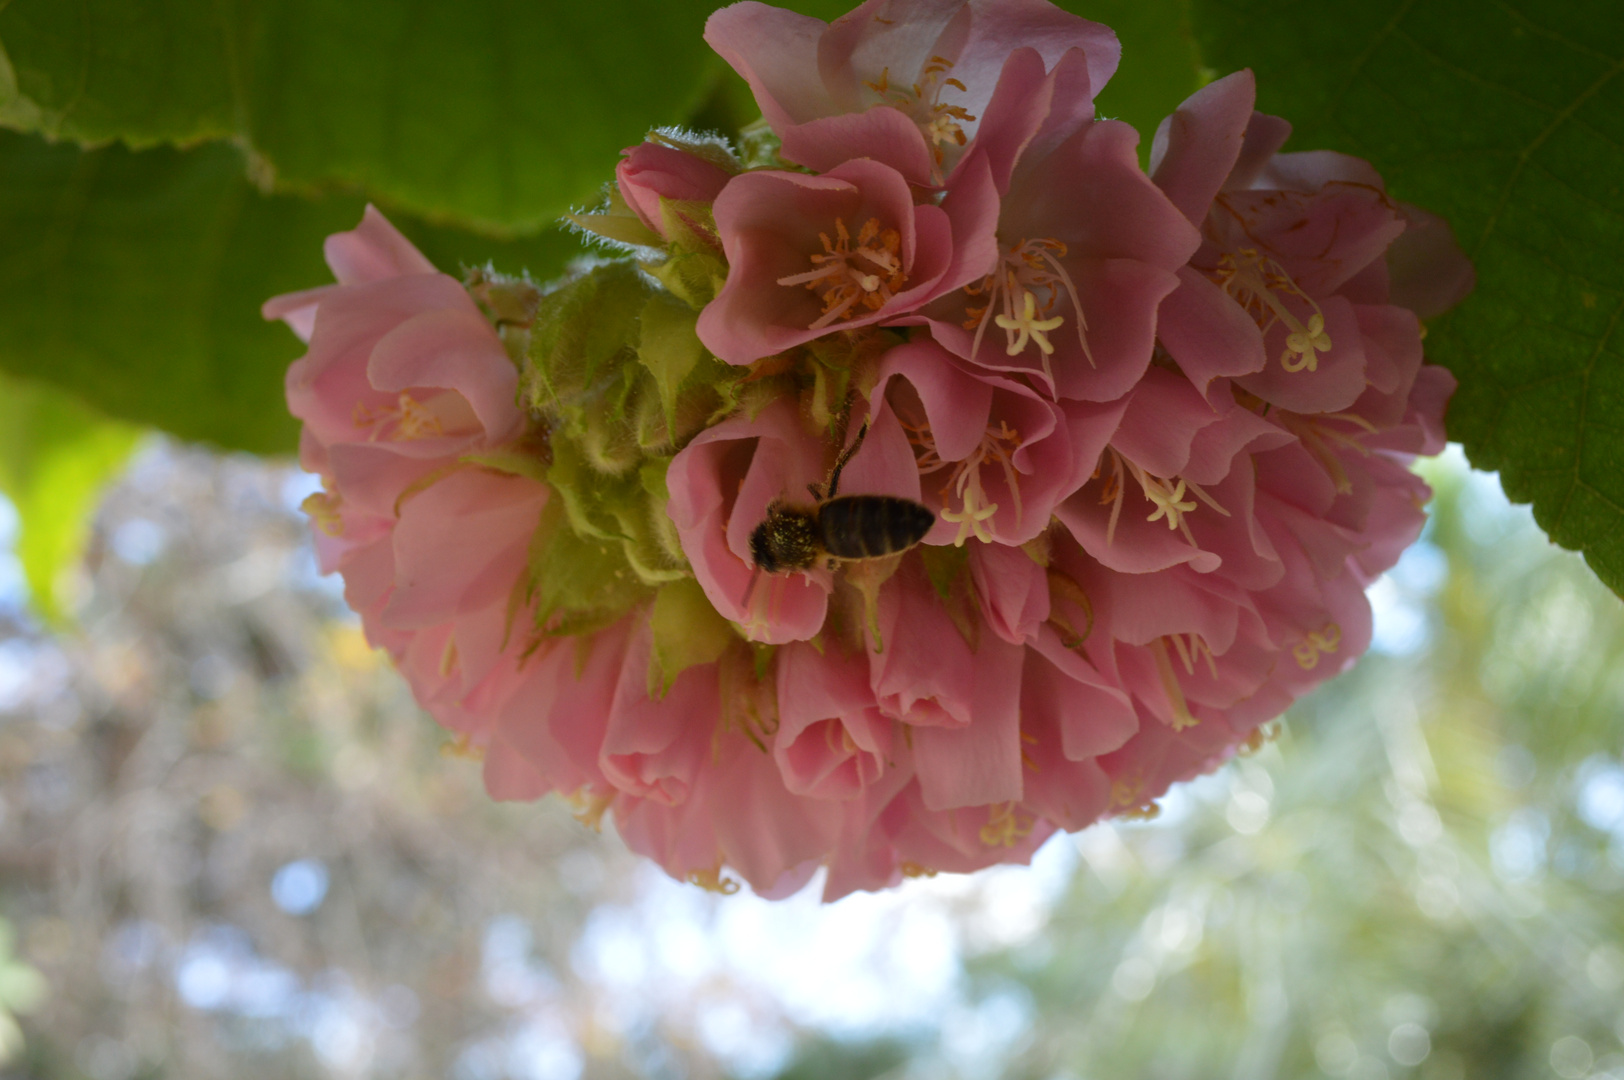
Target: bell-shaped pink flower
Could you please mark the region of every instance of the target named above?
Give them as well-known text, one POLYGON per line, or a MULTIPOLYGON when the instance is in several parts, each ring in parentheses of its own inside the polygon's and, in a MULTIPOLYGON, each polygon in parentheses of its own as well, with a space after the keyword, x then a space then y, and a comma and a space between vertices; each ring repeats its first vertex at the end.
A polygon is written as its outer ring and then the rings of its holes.
POLYGON ((1113 433, 1121 408, 1058 405, 1016 380, 974 370, 929 339, 893 348, 882 360, 873 397, 876 402, 870 440, 852 461, 857 470, 886 446, 887 433, 896 430, 912 449, 912 460, 900 465, 919 473, 916 489, 890 484, 885 490, 922 501, 938 515, 925 543, 962 545, 969 539, 1019 546, 1046 530, 1055 507, 1083 482, 1082 468, 1090 467, 1113 433))
POLYGON ((706 41, 748 81, 765 118, 782 141, 783 158, 821 172, 865 155, 886 162, 917 186, 939 185, 978 134, 1008 57, 1017 47, 1032 50, 1041 66, 1054 67, 1069 49, 1085 54, 1087 79, 1096 94, 1116 69, 1121 47, 1108 27, 1076 17, 1042 0, 871 0, 831 23, 748 0, 716 11, 706 25, 706 41))
POLYGON ((733 179, 716 200, 713 213, 729 266, 725 287, 699 316, 698 336, 713 353, 728 363, 746 364, 829 333, 895 320, 962 282, 947 275, 968 276, 954 265, 955 229, 947 211, 933 204, 916 205, 903 175, 873 160, 854 160, 821 175, 772 171, 749 172, 733 179))
POLYGON ((1115 121, 1100 121, 1082 127, 1057 145, 1029 144, 1015 165, 996 225, 998 256, 980 279, 942 297, 922 313, 938 343, 980 368, 1025 376, 1048 395, 1062 400, 1113 401, 1131 390, 1150 363, 1161 301, 1178 286, 1177 274, 1198 246, 1199 234, 1139 169, 1134 129, 1115 121))
POLYGON ((786 788, 794 794, 831 799, 852 799, 871 787, 893 767, 895 721, 880 711, 869 678, 869 665, 863 655, 847 656, 831 645, 821 651, 803 642, 784 647, 777 657, 778 728, 773 751, 786 788))
POLYGON ((751 639, 774 644, 811 638, 822 628, 830 586, 826 573, 816 566, 791 575, 759 575, 750 552, 749 538, 776 501, 810 502, 809 485, 824 483, 829 465, 824 447, 804 427, 795 412, 782 402, 774 402, 752 419, 734 418, 702 431, 671 461, 666 478, 670 496, 669 512, 686 556, 710 602, 720 614, 743 627, 751 639))

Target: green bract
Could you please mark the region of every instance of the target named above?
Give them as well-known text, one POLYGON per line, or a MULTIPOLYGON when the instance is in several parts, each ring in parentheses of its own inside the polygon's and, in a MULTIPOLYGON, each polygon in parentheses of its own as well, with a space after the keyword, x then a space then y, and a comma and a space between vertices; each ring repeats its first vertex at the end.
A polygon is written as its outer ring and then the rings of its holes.
MULTIPOLYGON (((678 243, 660 263, 639 264, 628 258, 602 262, 580 271, 545 293, 527 282, 504 279, 488 270, 471 274, 470 283, 506 341, 521 370, 520 398, 535 428, 533 447, 541 477, 555 493, 533 546, 528 598, 536 599, 538 627, 550 634, 586 632, 605 626, 633 606, 654 597, 668 624, 696 600, 725 628, 694 582, 667 510, 666 470, 673 455, 694 435, 742 405, 741 384, 750 371, 721 363, 704 348, 695 331, 697 307, 656 283, 649 274, 684 258, 709 258, 707 273, 725 277, 725 265, 711 255, 698 256, 678 243)), ((714 660, 715 643, 701 633, 691 642, 668 642, 656 650, 654 663, 666 686, 685 667, 714 660)), ((635 217, 603 213, 576 217, 588 229, 614 217, 604 234, 612 236, 635 217)), ((708 248, 708 242, 686 233, 692 241, 708 248)))

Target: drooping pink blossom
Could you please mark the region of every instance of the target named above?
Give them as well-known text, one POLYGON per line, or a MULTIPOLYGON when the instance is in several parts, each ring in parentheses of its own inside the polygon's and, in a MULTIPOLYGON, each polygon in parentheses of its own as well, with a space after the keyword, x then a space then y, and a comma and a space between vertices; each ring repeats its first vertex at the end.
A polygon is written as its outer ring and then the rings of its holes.
POLYGON ((670 462, 666 484, 671 493, 670 514, 695 575, 715 610, 744 628, 751 639, 774 644, 812 638, 823 625, 830 583, 819 571, 787 576, 758 576, 749 550, 749 534, 766 516, 770 505, 783 498, 801 500, 809 485, 822 483, 827 471, 826 450, 785 404, 775 402, 751 420, 736 417, 703 431, 670 462))
POLYGON ((323 478, 324 490, 307 501, 324 569, 343 573, 348 601, 361 615, 368 639, 392 654, 424 706, 449 727, 484 739, 492 725, 492 711, 516 682, 517 671, 505 660, 515 613, 512 601, 549 490, 532 479, 479 466, 470 456, 496 450, 520 435, 524 418, 514 402, 518 374, 497 336, 459 282, 435 270, 375 209, 369 207, 358 230, 329 238, 326 251, 339 284, 273 299, 265 304, 266 317, 283 317, 309 341, 309 352, 290 367, 287 380, 288 406, 303 422, 300 463, 323 478))
POLYGON ((1094 117, 1093 97, 1117 63, 1114 36, 1038 0, 872 0, 832 25, 747 2, 713 15, 707 37, 750 82, 788 161, 812 171, 730 169, 659 141, 631 149, 616 172, 622 198, 656 232, 677 204, 717 227, 700 276, 726 283, 696 317, 698 341, 731 370, 697 354, 686 321, 709 287, 649 300, 653 280, 686 282, 680 261, 588 279, 638 325, 600 325, 527 285, 530 303, 487 313, 370 209, 360 228, 328 241, 337 284, 269 302, 310 345, 288 376, 289 405, 304 423, 300 459, 325 481, 309 505, 324 567, 338 570, 371 641, 388 650, 425 707, 485 761, 486 788, 499 799, 566 794, 589 823, 609 812, 625 842, 683 880, 783 897, 823 870, 826 900, 925 874, 1025 861, 1053 831, 1153 811, 1169 785, 1222 765, 1295 700, 1355 662, 1372 635, 1366 589, 1420 532, 1427 490, 1409 459, 1440 449, 1452 377, 1424 363, 1421 322, 1463 296, 1472 274, 1441 221, 1391 200, 1373 166, 1342 154, 1280 152, 1290 125, 1255 112, 1250 72, 1215 81, 1180 107, 1155 137, 1150 177, 1139 170, 1132 130, 1094 117), (753 562, 751 533, 778 513, 820 522, 838 463, 840 497, 918 502, 937 519, 922 539, 861 560, 833 558, 829 533, 773 573, 753 562), (560 617, 547 599, 586 570, 615 597, 560 617), (574 388, 517 403, 524 385, 574 388))
POLYGON ((782 154, 786 160, 823 172, 859 156, 884 161, 916 185, 940 185, 978 133, 1011 52, 1029 49, 1041 67, 1054 67, 1070 49, 1084 55, 1090 100, 1115 72, 1121 49, 1112 30, 1037 0, 871 0, 831 23, 748 0, 716 11, 707 23, 706 41, 749 82, 762 113, 782 141, 782 154))
POLYGON ((1055 146, 1029 145, 1016 162, 996 225, 997 258, 982 277, 944 295, 920 314, 938 342, 955 354, 988 371, 1022 375, 1049 396, 1065 400, 1114 401, 1132 389, 1150 362, 1161 301, 1178 286, 1177 274, 1198 246, 1199 235, 1138 168, 1136 132, 1118 121, 1087 124, 1055 146))
POLYGON ((715 355, 731 364, 746 364, 826 334, 896 319, 978 272, 955 261, 955 243, 973 244, 976 238, 956 236, 952 217, 941 206, 916 205, 900 172, 866 158, 847 162, 822 175, 774 171, 749 172, 733 179, 717 198, 713 214, 730 269, 724 288, 699 316, 698 336, 715 355))
POLYGON ((910 493, 894 484, 887 490, 918 499, 938 514, 937 524, 924 542, 962 545, 969 539, 1019 545, 1046 531, 1055 507, 1084 481, 1081 472, 1105 448, 1122 410, 1082 406, 1071 409, 1048 400, 1022 382, 969 369, 931 340, 922 340, 890 350, 881 363, 872 399, 876 410, 873 426, 885 431, 898 427, 914 451, 913 460, 903 465, 920 473, 919 486, 910 493))

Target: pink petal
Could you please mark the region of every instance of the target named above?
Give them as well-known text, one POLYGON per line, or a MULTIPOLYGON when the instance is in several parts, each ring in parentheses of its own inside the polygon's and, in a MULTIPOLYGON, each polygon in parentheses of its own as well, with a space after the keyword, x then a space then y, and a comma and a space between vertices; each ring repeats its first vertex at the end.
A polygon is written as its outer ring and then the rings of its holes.
POLYGON ((649 666, 653 634, 645 621, 634 631, 621 668, 598 761, 604 776, 621 791, 670 806, 687 800, 711 747, 711 736, 721 711, 715 664, 690 667, 679 674, 662 698, 649 697, 649 666))
POLYGON ((436 273, 435 267, 370 203, 365 209, 362 222, 355 230, 330 235, 323 244, 326 260, 340 285, 352 285, 410 275, 436 273))
POLYGON ((484 429, 485 437, 492 443, 505 441, 517 435, 525 420, 515 402, 519 374, 490 325, 469 300, 465 306, 425 312, 406 321, 379 340, 367 361, 367 375, 374 389, 395 393, 418 387, 437 387, 455 390, 467 400, 484 429))
POLYGON ((1006 641, 1021 645, 1033 638, 1050 614, 1049 584, 1045 571, 1021 548, 997 544, 978 543, 972 546, 969 564, 979 605, 991 630, 1006 641))
POLYGON ((382 615, 385 624, 400 628, 422 627, 442 621, 459 612, 506 600, 527 568, 529 545, 549 490, 532 480, 467 468, 434 483, 404 502, 393 536, 396 587, 382 615))
POLYGON ((779 725, 773 752, 786 788, 794 794, 827 799, 848 799, 857 795, 883 775, 891 747, 891 721, 880 716, 870 684, 867 658, 842 654, 831 644, 825 654, 802 642, 786 646, 777 656, 777 694, 779 705, 779 725))
POLYGON ((1191 383, 1205 395, 1213 379, 1238 376, 1260 371, 1267 362, 1262 336, 1255 322, 1245 309, 1199 271, 1187 266, 1179 270, 1180 287, 1165 299, 1158 313, 1157 335, 1191 383))
POLYGON ((1151 177, 1191 223, 1199 227, 1206 218, 1213 199, 1229 176, 1242 150, 1255 99, 1255 80, 1250 70, 1242 70, 1217 80, 1196 92, 1162 122, 1155 135, 1151 155, 1151 177))
POLYGON ((781 132, 788 126, 835 112, 839 108, 826 91, 817 63, 818 42, 829 27, 821 20, 749 0, 716 10, 707 20, 704 40, 748 82, 767 121, 781 132))
POLYGON ((784 130, 780 155, 786 160, 825 173, 854 158, 869 158, 893 168, 911 184, 930 188, 935 162, 919 126, 905 114, 895 108, 878 107, 862 112, 848 112, 814 119, 784 130))
POLYGON ((717 612, 746 628, 754 640, 776 643, 809 639, 821 630, 827 608, 828 583, 805 574, 757 575, 749 551, 749 533, 764 519, 773 500, 801 501, 809 483, 823 483, 827 467, 821 443, 805 431, 796 412, 781 399, 766 407, 752 421, 739 416, 704 430, 673 458, 666 475, 671 496, 668 511, 697 578, 717 612))
POLYGON ((879 707, 886 714, 911 725, 963 727, 975 717, 976 658, 950 617, 946 614, 933 589, 920 572, 907 562, 881 589, 878 614, 883 650, 876 651, 874 642, 869 642, 870 683, 879 707))
POLYGON ((991 634, 983 636, 975 655, 972 722, 959 728, 925 727, 912 731, 915 767, 924 805, 933 810, 1020 800, 1022 788, 1022 771, 1020 725, 1020 688, 1025 649, 991 634))
MULTIPOLYGON (((1287 371, 1282 362, 1290 329, 1279 322, 1264 337, 1270 360, 1262 371, 1236 378, 1236 383, 1271 404, 1298 413, 1325 413, 1341 411, 1354 403, 1367 386, 1362 332, 1352 305, 1338 295, 1322 299, 1319 305, 1332 348, 1318 356, 1315 370, 1287 371)), ((1289 297, 1286 303, 1304 324, 1311 316, 1307 305, 1293 302, 1289 297)))

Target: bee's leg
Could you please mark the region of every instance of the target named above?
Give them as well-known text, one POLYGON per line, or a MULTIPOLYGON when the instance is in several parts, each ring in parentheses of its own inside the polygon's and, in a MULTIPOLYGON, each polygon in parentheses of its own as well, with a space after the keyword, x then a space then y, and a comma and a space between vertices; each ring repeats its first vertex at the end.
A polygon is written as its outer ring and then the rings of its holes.
POLYGON ((828 498, 834 498, 837 493, 840 474, 850 459, 861 446, 866 436, 870 420, 866 417, 858 434, 851 444, 840 455, 831 473, 828 488, 828 498))
POLYGON ((815 502, 820 502, 824 501, 823 486, 815 483, 809 483, 807 486, 809 492, 815 502))

